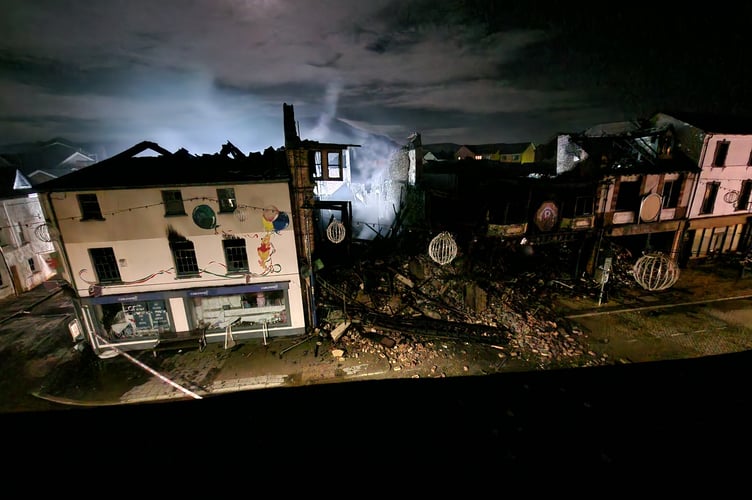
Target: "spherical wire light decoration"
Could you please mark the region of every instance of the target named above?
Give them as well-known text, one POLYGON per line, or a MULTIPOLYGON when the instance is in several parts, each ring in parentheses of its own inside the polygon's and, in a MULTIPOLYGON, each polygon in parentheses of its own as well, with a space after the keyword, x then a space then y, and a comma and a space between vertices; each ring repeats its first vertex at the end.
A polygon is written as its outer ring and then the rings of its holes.
POLYGON ((665 255, 659 252, 642 255, 633 266, 633 272, 635 279, 640 286, 647 290, 654 291, 666 290, 675 284, 678 280, 680 272, 677 264, 665 255))
POLYGON ((458 248, 454 239, 449 232, 442 232, 432 239, 429 245, 428 253, 432 260, 440 265, 444 265, 450 263, 456 257, 458 248))
POLYGON ((245 207, 243 206, 239 206, 234 212, 234 214, 237 220, 242 223, 246 221, 247 219, 248 213, 245 207))
POLYGON ((333 243, 337 244, 343 241, 346 235, 346 229, 343 223, 337 220, 333 220, 329 225, 326 230, 327 238, 333 243))

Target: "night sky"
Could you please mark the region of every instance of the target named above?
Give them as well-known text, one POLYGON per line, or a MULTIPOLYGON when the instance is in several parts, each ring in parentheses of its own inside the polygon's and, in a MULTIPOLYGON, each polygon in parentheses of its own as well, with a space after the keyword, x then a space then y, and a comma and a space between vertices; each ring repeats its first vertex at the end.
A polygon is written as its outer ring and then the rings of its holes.
POLYGON ((173 151, 183 147, 194 153, 215 153, 228 140, 245 152, 283 146, 282 103, 293 103, 303 138, 331 142, 350 140, 349 129, 385 136, 403 145, 412 132, 420 132, 424 143, 546 142, 559 132, 580 131, 595 124, 633 119, 664 110, 751 114, 750 7, 678 4, 682 10, 653 3, 595 4, 481 1, 392 0, 100 0, 96 1, 0 0, 0 145, 62 137, 75 142, 107 144, 112 155, 146 139, 173 151))

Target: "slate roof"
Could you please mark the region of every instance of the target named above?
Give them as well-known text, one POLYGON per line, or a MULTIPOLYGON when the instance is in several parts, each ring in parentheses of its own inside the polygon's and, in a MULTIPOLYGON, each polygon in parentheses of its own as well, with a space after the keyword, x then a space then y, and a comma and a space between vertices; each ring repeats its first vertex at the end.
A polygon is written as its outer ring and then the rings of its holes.
POLYGON ((41 183, 36 187, 37 191, 48 192, 142 188, 169 186, 219 185, 253 183, 276 181, 290 181, 290 171, 287 165, 285 151, 280 149, 267 148, 262 154, 258 152, 236 157, 219 153, 214 154, 194 155, 183 149, 173 153, 152 142, 144 141, 125 151, 100 162, 58 178, 41 183), (148 150, 155 152, 158 156, 136 156, 148 150))

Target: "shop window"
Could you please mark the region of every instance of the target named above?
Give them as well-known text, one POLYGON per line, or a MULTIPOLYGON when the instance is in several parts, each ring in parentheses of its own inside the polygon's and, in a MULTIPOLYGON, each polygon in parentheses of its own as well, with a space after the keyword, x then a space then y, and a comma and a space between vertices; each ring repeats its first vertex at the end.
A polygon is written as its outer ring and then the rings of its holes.
POLYGON ((179 240, 175 241, 170 241, 170 247, 175 264, 176 273, 178 277, 194 277, 199 275, 199 270, 194 245, 192 241, 188 240, 179 240))
POLYGON ((228 271, 248 271, 249 269, 248 259, 245 239, 241 238, 223 239, 223 247, 228 271))
POLYGON ((112 248, 91 248, 89 252, 98 283, 117 283, 122 281, 114 252, 112 248))
POLYGON ((749 210, 750 198, 752 194, 752 180, 746 180, 742 182, 739 196, 737 201, 736 210, 749 210))
POLYGON ((235 211, 237 207, 237 202, 236 200, 234 188, 220 188, 216 190, 219 204, 219 213, 231 213, 235 211))
POLYGON ((165 210, 165 216, 182 215, 186 215, 181 190, 164 190, 161 192, 165 210))
POLYGON ((730 143, 729 141, 717 141, 714 157, 712 166, 716 167, 720 167, 725 166, 726 161, 729 149, 730 143))
POLYGON ((262 329, 272 325, 277 326, 286 326, 290 324, 286 290, 271 290, 235 295, 204 297, 193 297, 193 318, 197 326, 208 331, 223 331, 230 325, 235 331, 244 329, 249 330, 262 329))
POLYGON ((700 214, 709 214, 713 213, 715 203, 720 185, 720 182, 707 182, 700 212, 700 214))
POLYGON ((104 304, 97 306, 101 320, 102 325, 110 338, 122 340, 155 336, 163 332, 171 331, 171 325, 165 302, 161 300, 144 301, 123 303, 104 304))
POLYGON ((81 220, 104 220, 101 211, 97 196, 96 194, 78 194, 77 197, 81 212, 81 220))

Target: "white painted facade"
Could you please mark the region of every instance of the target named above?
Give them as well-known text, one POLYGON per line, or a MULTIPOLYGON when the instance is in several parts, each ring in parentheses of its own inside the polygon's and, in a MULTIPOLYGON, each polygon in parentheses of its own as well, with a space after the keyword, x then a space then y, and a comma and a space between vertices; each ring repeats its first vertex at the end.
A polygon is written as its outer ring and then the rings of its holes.
POLYGON ((230 332, 232 339, 302 334, 305 330, 305 318, 288 182, 276 181, 222 186, 161 186, 157 188, 112 189, 92 191, 53 192, 45 194, 51 215, 61 236, 59 242, 65 258, 66 277, 80 298, 84 329, 98 355, 107 358, 110 345, 122 350, 149 349, 168 338, 193 337, 203 330, 207 341, 222 342, 230 332), (192 276, 178 277, 167 231, 193 242, 199 272, 192 276), (117 263, 120 281, 104 283, 98 278, 90 250, 99 248, 111 248, 117 263), (249 270, 229 272, 222 241, 229 238, 241 238, 245 243, 249 270), (81 220, 82 211, 77 194, 96 194, 103 220, 81 220), (162 190, 180 190, 186 215, 166 215, 162 190), (220 213, 217 197, 217 188, 233 188, 238 205, 234 212, 220 213), (192 215, 198 206, 211 208, 217 219, 213 228, 201 228, 192 215))

